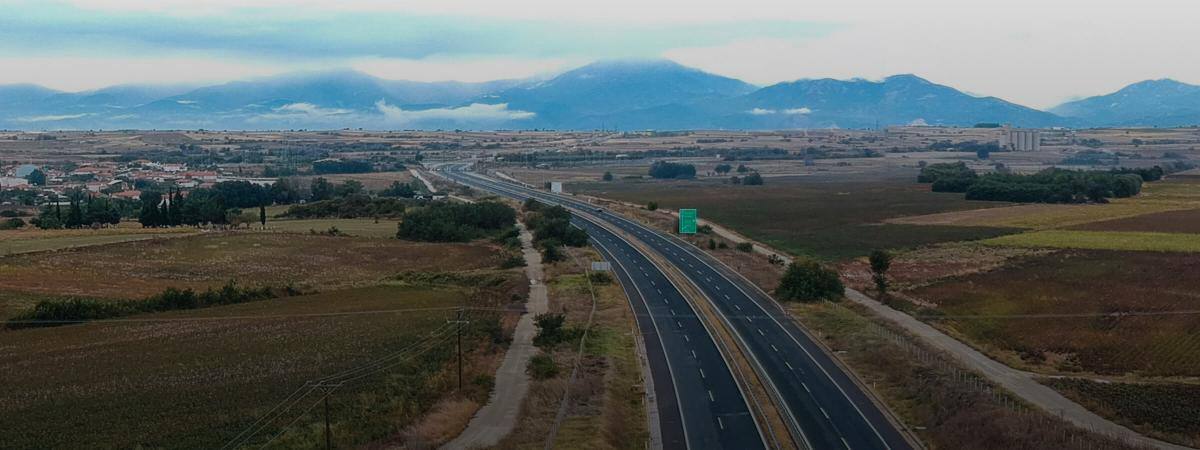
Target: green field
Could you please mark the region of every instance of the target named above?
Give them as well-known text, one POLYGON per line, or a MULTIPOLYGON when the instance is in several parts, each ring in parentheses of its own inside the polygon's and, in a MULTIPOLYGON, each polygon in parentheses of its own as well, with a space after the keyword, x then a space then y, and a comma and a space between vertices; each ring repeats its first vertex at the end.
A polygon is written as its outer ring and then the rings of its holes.
MULTIPOLYGON (((453 388, 453 334, 442 329, 454 312, 439 308, 483 306, 462 288, 381 286, 196 310, 134 316, 132 322, 98 323, 17 331, 0 331, 0 373, 4 373, 4 389, 0 390, 0 434, 8 448, 219 448, 309 380, 357 368, 381 368, 341 387, 330 398, 334 442, 339 448, 357 446, 395 435, 453 388), (432 344, 403 354, 397 352, 441 329, 432 344)), ((304 411, 322 397, 311 393, 247 442, 257 448, 278 432, 283 434, 271 444, 274 449, 323 446, 321 414, 304 411)), ((472 381, 480 375, 471 364, 473 356, 494 353, 494 334, 499 326, 496 313, 474 312, 464 342, 472 381)), ((488 384, 471 384, 462 395, 480 402, 487 398, 488 384)))
POLYGON ((988 245, 1016 247, 1113 250, 1175 252, 1200 252, 1200 234, 1143 232, 1104 231, 1051 230, 1040 231, 1002 236, 985 240, 981 243, 988 245))
POLYGON ((828 182, 771 178, 764 186, 740 186, 711 181, 683 181, 588 183, 572 186, 573 191, 644 205, 651 200, 666 208, 697 208, 700 217, 729 227, 754 239, 793 254, 810 255, 832 260, 863 256, 877 248, 908 248, 941 242, 989 238, 1017 231, 1007 228, 888 224, 881 222, 889 218, 950 211, 1004 206, 1008 203, 965 201, 961 194, 933 193, 924 185, 901 181, 828 182))

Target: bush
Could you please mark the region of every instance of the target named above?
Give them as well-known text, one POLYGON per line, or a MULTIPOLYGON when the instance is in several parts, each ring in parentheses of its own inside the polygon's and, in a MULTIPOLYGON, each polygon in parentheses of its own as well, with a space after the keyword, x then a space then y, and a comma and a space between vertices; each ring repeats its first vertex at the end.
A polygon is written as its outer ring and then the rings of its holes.
POLYGON ((443 202, 437 202, 424 207, 407 212, 398 227, 397 238, 419 241, 436 242, 464 242, 483 237, 488 234, 505 230, 515 225, 516 212, 510 207, 499 202, 484 202, 466 204, 443 202))
POLYGON ((552 241, 547 241, 541 244, 542 261, 546 263, 551 263, 565 260, 565 256, 558 243, 551 240, 552 241))
POLYGON ((920 183, 936 183, 939 179, 946 178, 961 178, 973 180, 977 177, 976 173, 962 162, 948 163, 929 164, 922 168, 916 180, 920 183))
POLYGON ((293 205, 279 217, 285 217, 301 219, 322 218, 349 218, 378 217, 397 218, 402 216, 406 209, 406 202, 396 198, 372 198, 364 194, 357 194, 329 200, 316 201, 301 205, 293 205))
POLYGON ((932 192, 942 192, 965 193, 977 179, 977 177, 971 177, 956 176, 952 177, 942 177, 933 182, 931 188, 932 192))
POLYGON ((736 244, 735 248, 740 251, 749 253, 753 251, 753 244, 749 242, 741 242, 736 244))
POLYGON ((544 354, 540 354, 532 357, 527 367, 527 371, 534 379, 541 380, 552 378, 558 375, 559 370, 555 362, 551 356, 544 354))
MULTIPOLYGON (((70 323, 113 318, 134 314, 199 308, 212 306, 233 304, 278 297, 269 287, 254 288, 250 287, 243 288, 231 281, 218 290, 211 289, 198 293, 191 289, 166 288, 162 293, 137 301, 102 301, 91 299, 78 299, 50 300, 38 302, 33 309, 14 316, 6 326, 13 329, 64 325, 70 323)), ((283 295, 293 295, 299 292, 289 286, 281 291, 283 295)))
POLYGON ((596 284, 605 285, 609 284, 613 282, 613 278, 608 272, 592 271, 588 273, 588 278, 591 283, 596 284))
POLYGON ((661 179, 679 179, 694 178, 696 173, 695 166, 690 164, 682 164, 663 161, 656 161, 650 167, 648 173, 651 177, 661 179))
POLYGON ((647 203, 646 208, 647 210, 652 211, 656 211, 658 208, 658 203, 655 201, 651 201, 647 203))
POLYGON ((13 217, 8 219, 0 220, 0 230, 11 230, 16 229, 23 228, 26 224, 22 219, 13 217))
POLYGON ((538 347, 552 347, 564 341, 569 337, 564 327, 565 319, 565 314, 545 313, 536 315, 534 319, 538 332, 533 341, 538 347))
POLYGON ((758 172, 754 172, 749 175, 745 176, 742 180, 743 185, 763 185, 763 178, 758 172))
POLYGON ((517 256, 512 256, 507 258, 504 258, 503 262, 500 262, 500 269, 523 268, 524 264, 524 258, 517 256))
POLYGON ((844 287, 837 273, 810 259, 796 259, 788 267, 776 291, 777 298, 786 301, 800 301, 833 300, 841 298, 844 293, 844 287))

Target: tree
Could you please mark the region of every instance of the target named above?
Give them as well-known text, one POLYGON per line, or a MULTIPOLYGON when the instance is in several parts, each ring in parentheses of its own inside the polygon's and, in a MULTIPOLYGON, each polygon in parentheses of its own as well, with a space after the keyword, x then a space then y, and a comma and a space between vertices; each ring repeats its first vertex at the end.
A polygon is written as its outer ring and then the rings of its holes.
POLYGON ((719 174, 722 175, 728 174, 733 168, 728 164, 721 164, 714 167, 714 171, 719 174))
POLYGON ((312 183, 310 188, 311 194, 311 199, 314 201, 327 200, 334 196, 335 188, 328 180, 322 177, 317 177, 312 183))
POLYGON ((811 259, 796 259, 788 267, 775 293, 781 300, 794 301, 836 300, 844 294, 844 287, 836 272, 811 259))
POLYGON ((37 186, 41 186, 45 185, 46 181, 46 174, 39 169, 35 169, 26 176, 26 180, 32 185, 37 186))
POLYGON ((267 216, 265 208, 265 205, 260 205, 259 210, 259 220, 263 229, 266 227, 267 216))
POLYGON ((749 172, 749 168, 743 164, 739 164, 737 168, 736 169, 737 173, 744 173, 749 172))
POLYGON ((379 191, 378 195, 384 197, 390 197, 411 198, 415 197, 416 192, 410 184, 401 183, 398 181, 393 181, 393 183, 386 189, 379 191))
POLYGON ((681 179, 694 178, 696 173, 695 165, 674 163, 663 161, 656 161, 650 167, 648 173, 651 177, 661 179, 681 179))
POLYGON ((894 256, 887 251, 878 249, 871 252, 869 256, 869 261, 873 279, 878 293, 882 297, 886 297, 889 286, 889 281, 886 275, 894 256))
POLYGON ((364 192, 364 185, 360 182, 356 180, 347 180, 335 189, 335 194, 340 197, 344 197, 364 192))
POLYGON ((606 171, 602 176, 602 180, 606 182, 613 181, 614 178, 612 173, 610 171, 606 171))
POLYGON ((758 172, 754 172, 749 175, 745 176, 743 180, 742 179, 742 184, 747 185, 763 185, 763 178, 758 172))
POLYGON ((654 211, 658 209, 658 203, 655 201, 651 201, 647 203, 646 209, 650 211, 654 211))
POLYGON ((982 160, 986 160, 989 159, 990 155, 990 150, 986 148, 980 148, 976 151, 978 159, 982 160))

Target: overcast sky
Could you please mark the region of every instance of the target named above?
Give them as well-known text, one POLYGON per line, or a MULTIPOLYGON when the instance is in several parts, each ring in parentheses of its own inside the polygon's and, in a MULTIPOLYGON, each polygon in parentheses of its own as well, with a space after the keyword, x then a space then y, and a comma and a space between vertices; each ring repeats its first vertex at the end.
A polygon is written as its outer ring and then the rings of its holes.
POLYGON ((991 95, 1042 109, 1072 98, 1111 92, 1130 82, 1165 77, 1200 84, 1200 60, 1194 53, 1200 38, 1200 3, 1159 0, 1122 1, 1018 0, 977 2, 970 0, 774 0, 593 0, 145 0, 0 0, 0 84, 30 82, 65 90, 82 90, 124 83, 205 83, 294 71, 350 67, 387 79, 476 81, 550 74, 602 58, 666 57, 684 64, 761 85, 804 78, 877 78, 899 73, 911 73, 979 95, 991 95))

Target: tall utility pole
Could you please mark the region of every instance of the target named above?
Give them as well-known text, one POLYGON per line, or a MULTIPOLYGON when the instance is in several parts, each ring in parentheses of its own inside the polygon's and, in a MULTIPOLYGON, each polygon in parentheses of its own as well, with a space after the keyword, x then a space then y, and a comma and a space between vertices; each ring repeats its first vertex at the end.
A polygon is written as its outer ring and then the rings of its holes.
POLYGON ((464 310, 459 308, 456 320, 447 321, 456 325, 457 345, 457 364, 458 388, 461 392, 463 385, 463 360, 461 334, 463 325, 470 323, 463 318, 464 310))
POLYGON ((325 422, 325 434, 326 446, 327 450, 332 450, 331 441, 331 437, 329 408, 328 395, 324 396, 324 408, 325 412, 324 416, 325 422))

